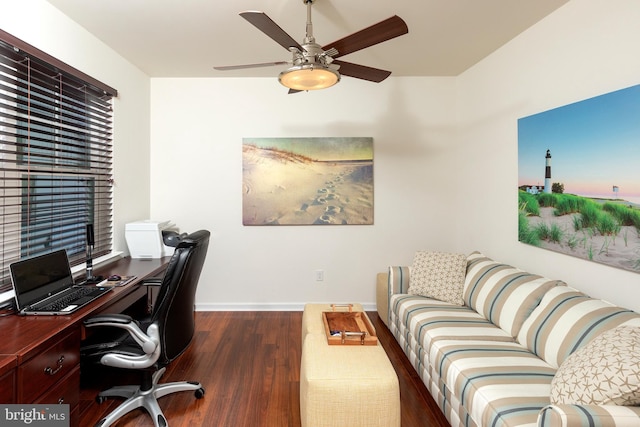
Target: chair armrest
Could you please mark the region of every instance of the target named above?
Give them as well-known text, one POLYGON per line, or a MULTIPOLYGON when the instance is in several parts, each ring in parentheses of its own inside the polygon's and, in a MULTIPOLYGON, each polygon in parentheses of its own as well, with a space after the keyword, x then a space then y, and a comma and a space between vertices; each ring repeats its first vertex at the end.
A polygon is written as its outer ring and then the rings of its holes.
POLYGON ((99 326, 103 326, 107 323, 107 326, 112 326, 111 323, 126 324, 133 321, 131 317, 125 314, 100 314, 84 320, 84 324, 86 327, 99 326))
POLYGON ((162 283, 163 278, 148 278, 141 281, 142 286, 143 285, 148 286, 160 286, 162 283))
POLYGON ((571 405, 564 404, 560 405, 549 405, 542 409, 538 417, 538 427, 580 427, 588 425, 599 426, 631 427, 640 425, 640 407, 634 406, 602 405, 571 405))
POLYGON ((409 275, 410 271, 409 267, 403 266, 390 266, 387 273, 377 273, 376 284, 376 306, 379 316, 388 327, 389 325, 389 300, 391 295, 401 293, 407 293, 409 284, 409 275))
POLYGON ((87 319, 83 322, 85 327, 113 327, 126 330, 139 345, 146 354, 152 354, 159 346, 159 338, 155 339, 142 331, 136 321, 130 316, 123 314, 102 314, 87 319))

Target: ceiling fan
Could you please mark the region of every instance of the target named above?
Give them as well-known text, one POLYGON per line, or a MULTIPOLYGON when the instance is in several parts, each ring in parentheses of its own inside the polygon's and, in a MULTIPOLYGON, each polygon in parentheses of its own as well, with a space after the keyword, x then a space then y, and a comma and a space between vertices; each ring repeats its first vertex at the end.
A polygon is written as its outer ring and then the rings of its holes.
POLYGON ((392 72, 335 59, 408 33, 408 28, 405 22, 399 16, 394 16, 345 37, 332 43, 322 46, 315 42, 311 17, 311 7, 315 0, 302 0, 307 7, 307 13, 306 36, 301 44, 296 41, 263 12, 257 11, 247 11, 239 13, 242 17, 290 52, 293 60, 230 66, 217 66, 213 68, 221 71, 282 65, 291 65, 291 67, 281 72, 279 76, 280 83, 289 88, 289 93, 327 88, 337 83, 343 75, 374 82, 381 82, 389 76, 392 72))

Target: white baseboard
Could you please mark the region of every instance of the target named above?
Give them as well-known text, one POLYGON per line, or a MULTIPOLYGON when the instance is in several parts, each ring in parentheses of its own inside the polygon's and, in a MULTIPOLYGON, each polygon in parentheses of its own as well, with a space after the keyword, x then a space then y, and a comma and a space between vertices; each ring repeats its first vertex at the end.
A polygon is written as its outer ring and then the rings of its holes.
MULTIPOLYGON (((196 303, 196 311, 303 311, 305 303, 196 303)), ((365 311, 376 311, 376 303, 361 303, 365 311)))

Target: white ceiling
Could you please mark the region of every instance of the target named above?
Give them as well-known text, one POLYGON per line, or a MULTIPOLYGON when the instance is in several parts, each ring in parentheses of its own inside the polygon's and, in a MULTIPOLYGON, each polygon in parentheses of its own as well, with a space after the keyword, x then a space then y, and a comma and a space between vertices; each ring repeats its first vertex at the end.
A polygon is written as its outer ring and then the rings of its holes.
MULTIPOLYGON (((212 66, 247 64, 290 60, 292 55, 237 14, 243 10, 259 10, 264 12, 292 37, 302 43, 305 34, 306 6, 301 0, 47 0, 151 77, 261 77, 276 76, 285 66, 233 71, 215 71, 212 66)), ((456 76, 564 4, 567 0, 317 0, 313 5, 313 32, 318 44, 325 45, 394 15, 398 15, 405 20, 409 28, 408 34, 340 58, 351 62, 392 71, 394 76, 456 76)))

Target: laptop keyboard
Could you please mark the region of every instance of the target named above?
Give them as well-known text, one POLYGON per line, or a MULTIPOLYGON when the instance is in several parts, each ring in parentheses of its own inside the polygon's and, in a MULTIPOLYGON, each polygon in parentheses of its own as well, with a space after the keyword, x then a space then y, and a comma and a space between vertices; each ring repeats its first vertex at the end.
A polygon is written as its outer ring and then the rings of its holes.
POLYGON ((76 288, 70 293, 51 303, 46 305, 38 308, 47 311, 58 311, 63 309, 68 306, 72 303, 80 298, 85 297, 89 298, 100 295, 103 291, 99 289, 87 287, 83 287, 79 288, 76 288))

